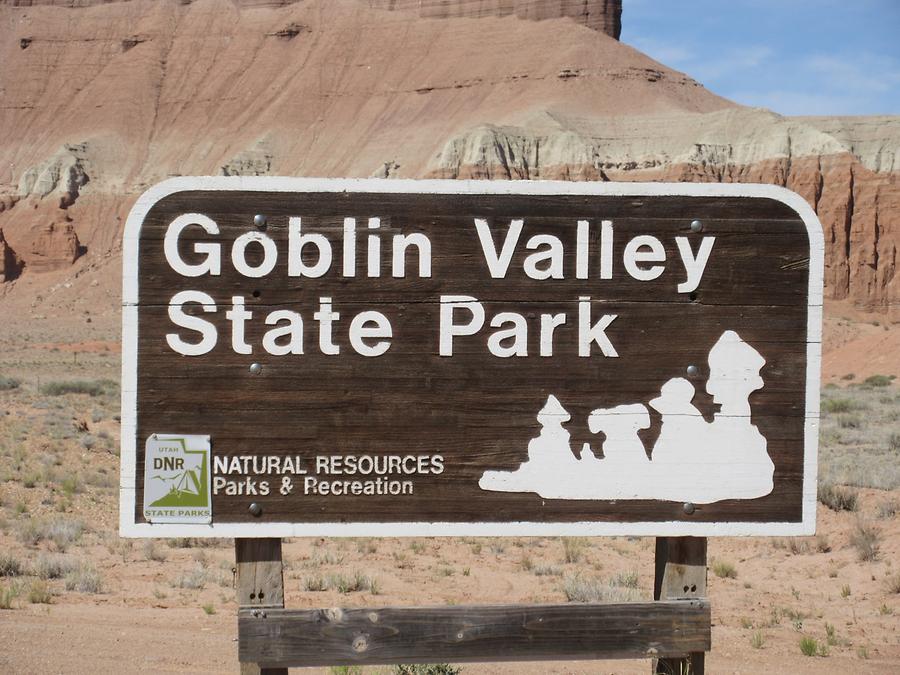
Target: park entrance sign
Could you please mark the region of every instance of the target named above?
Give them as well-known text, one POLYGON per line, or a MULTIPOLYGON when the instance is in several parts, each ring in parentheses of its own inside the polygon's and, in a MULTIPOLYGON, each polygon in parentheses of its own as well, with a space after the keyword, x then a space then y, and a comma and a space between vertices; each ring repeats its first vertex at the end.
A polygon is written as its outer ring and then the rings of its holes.
POLYGON ((143 194, 128 219, 124 248, 121 532, 125 535, 263 537, 361 535, 638 535, 681 536, 810 534, 814 529, 823 264, 822 229, 808 205, 794 193, 768 185, 726 185, 349 180, 220 177, 170 179, 143 194))

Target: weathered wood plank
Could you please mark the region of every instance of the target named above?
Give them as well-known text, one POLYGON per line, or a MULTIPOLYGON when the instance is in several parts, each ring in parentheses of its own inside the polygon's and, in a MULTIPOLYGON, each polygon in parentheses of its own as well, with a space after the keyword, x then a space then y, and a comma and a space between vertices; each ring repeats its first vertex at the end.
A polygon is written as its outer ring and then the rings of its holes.
MULTIPOLYGON (((656 538, 654 596, 655 600, 663 602, 678 599, 704 599, 707 594, 707 538, 687 537, 656 538)), ((656 662, 653 673, 661 675, 703 675, 705 666, 705 653, 709 648, 702 650, 693 650, 689 655, 679 658, 661 658, 656 662)))
MULTIPOLYGON (((237 576, 237 600, 240 607, 250 612, 251 616, 262 611, 284 607, 283 569, 281 539, 275 538, 261 538, 247 539, 237 538, 235 542, 235 552, 237 576)), ((241 675, 287 675, 287 669, 283 667, 268 667, 250 661, 241 663, 241 675)))
POLYGON ((263 617, 243 609, 239 615, 239 660, 294 667, 351 664, 386 664, 408 662, 434 662, 513 661, 555 659, 644 658, 660 655, 679 655, 710 649, 710 607, 704 600, 647 603, 543 605, 529 606, 462 606, 423 608, 268 610, 263 617))

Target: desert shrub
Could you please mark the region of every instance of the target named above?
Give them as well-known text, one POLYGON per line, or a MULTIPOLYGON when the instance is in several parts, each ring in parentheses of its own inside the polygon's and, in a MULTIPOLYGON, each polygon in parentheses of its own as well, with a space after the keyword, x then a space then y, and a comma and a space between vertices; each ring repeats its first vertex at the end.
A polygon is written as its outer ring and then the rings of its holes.
POLYGON ((58 551, 65 551, 70 545, 79 541, 84 531, 84 526, 81 520, 71 519, 55 518, 48 521, 46 538, 52 541, 58 551))
POLYGON ((612 579, 612 584, 623 587, 636 589, 639 585, 638 573, 634 570, 629 572, 621 572, 616 574, 612 579))
POLYGON ((61 481, 61 489, 66 496, 71 496, 82 490, 77 476, 73 475, 65 478, 61 481))
POLYGON ((2 553, 4 554, 0 554, 0 576, 5 577, 11 577, 20 576, 22 573, 22 566, 20 561, 10 554, 2 553))
POLYGON ((167 555, 165 550, 157 547, 157 542, 151 538, 144 541, 143 548, 144 557, 148 560, 156 562, 162 562, 166 560, 167 555))
POLYGON ((880 530, 873 525, 859 518, 853 531, 850 536, 850 543, 857 550, 857 554, 860 561, 867 562, 875 561, 878 558, 880 550, 880 530))
POLYGON ((583 539, 572 537, 562 537, 561 541, 562 541, 564 552, 564 559, 566 563, 574 563, 580 560, 587 545, 583 539))
POLYGON ((461 672, 461 668, 453 665, 443 663, 441 664, 401 664, 394 666, 393 675, 457 675, 461 672))
POLYGON ((838 426, 843 429, 857 429, 861 428, 863 423, 862 419, 859 415, 851 414, 840 414, 837 419, 838 426))
POLYGON ((826 637, 826 641, 827 645, 832 646, 836 646, 839 642, 839 641, 834 624, 826 622, 825 625, 826 637))
POLYGON ((898 504, 896 500, 892 499, 888 499, 880 503, 877 508, 877 514, 880 519, 888 519, 892 518, 897 514, 898 508, 898 504))
POLYGON ((73 560, 66 556, 55 554, 50 554, 42 553, 37 557, 32 566, 32 573, 39 578, 44 580, 61 578, 73 571, 78 566, 73 560))
POLYGON ((118 383, 111 380, 70 380, 68 381, 54 381, 46 383, 40 387, 40 392, 45 395, 52 396, 59 396, 69 394, 84 394, 94 397, 115 393, 118 389, 118 383))
POLYGON ((371 555, 377 553, 377 543, 372 538, 365 538, 363 539, 359 539, 356 543, 358 552, 364 555, 371 555))
POLYGON ((894 378, 893 376, 882 375, 880 374, 876 374, 868 377, 864 380, 863 385, 870 387, 885 387, 890 385, 894 378))
POLYGON ((6 376, 0 376, 0 391, 7 391, 17 389, 21 385, 21 381, 19 379, 6 376))
POLYGON ((715 560, 712 565, 712 570, 715 575, 720 578, 728 578, 737 579, 737 572, 735 566, 730 562, 722 560, 715 560))
POLYGON ((83 534, 84 526, 80 520, 59 517, 41 521, 30 519, 23 523, 18 530, 18 537, 21 542, 30 546, 34 546, 45 540, 51 541, 58 551, 65 551, 69 545, 78 541, 83 534))
POLYGON ((761 631, 756 631, 751 638, 751 646, 755 649, 761 649, 764 645, 764 637, 761 631))
POLYGON ((900 572, 891 576, 886 579, 886 584, 887 592, 891 594, 900 594, 900 572))
POLYGON ((303 589, 308 592, 325 592, 328 588, 328 582, 322 575, 315 575, 314 576, 306 577, 303 582, 303 589))
POLYGON ((844 511, 855 512, 858 507, 858 493, 853 490, 842 489, 829 483, 820 483, 818 487, 818 501, 830 509, 837 512, 844 511))
POLYGON ((13 602, 21 594, 21 588, 18 583, 14 583, 7 586, 0 586, 0 609, 8 610, 13 608, 13 602))
POLYGON ((563 572, 561 568, 553 564, 541 563, 535 563, 531 570, 535 576, 561 576, 563 572))
POLYGON ((794 555, 806 553, 809 551, 809 544, 806 539, 794 537, 787 538, 787 549, 794 555))
POLYGON ((888 449, 894 452, 900 451, 900 433, 896 432, 892 432, 888 437, 887 442, 888 449))
POLYGON ((804 636, 800 641, 799 645, 801 651, 805 656, 812 657, 818 653, 819 647, 817 640, 815 638, 804 636))
POLYGON ((821 402, 821 408, 822 412, 830 414, 839 413, 847 413, 856 409, 856 404, 852 399, 843 397, 824 397, 821 402))
POLYGON ((176 579, 173 585, 178 588, 194 590, 203 588, 207 580, 207 571, 204 566, 198 563, 190 570, 179 575, 176 579))
POLYGON ((34 580, 30 586, 27 597, 29 602, 33 604, 49 604, 52 599, 52 594, 48 585, 42 580, 34 580))
POLYGON ((325 551, 320 553, 318 552, 314 553, 310 560, 309 566, 314 567, 325 565, 338 565, 342 563, 344 559, 344 555, 335 553, 330 551, 325 551))
POLYGON ((641 592, 635 588, 616 584, 614 580, 605 580, 594 577, 588 577, 580 574, 576 574, 563 579, 563 590, 568 602, 629 602, 641 599, 641 592))
POLYGON ((67 591, 96 594, 102 592, 102 578, 100 574, 92 565, 87 564, 80 566, 65 576, 65 587, 67 591))
POLYGON ((347 594, 353 592, 369 591, 376 595, 378 591, 377 581, 373 578, 365 575, 358 571, 351 576, 340 574, 329 575, 327 579, 328 588, 335 590, 342 594, 347 594))
POLYGON ((186 537, 169 538, 165 541, 170 548, 216 548, 221 547, 228 543, 228 540, 220 538, 186 537))

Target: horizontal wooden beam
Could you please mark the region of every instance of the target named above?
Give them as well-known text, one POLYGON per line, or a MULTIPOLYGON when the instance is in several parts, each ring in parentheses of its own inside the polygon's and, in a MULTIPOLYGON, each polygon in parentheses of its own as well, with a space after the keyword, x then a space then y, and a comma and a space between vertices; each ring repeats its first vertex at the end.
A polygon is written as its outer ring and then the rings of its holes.
POLYGON ((285 666, 292 667, 430 662, 515 661, 554 659, 602 659, 674 657, 710 650, 710 606, 705 599, 637 603, 494 606, 456 606, 421 608, 291 609, 242 609, 239 613, 239 659, 243 662, 256 662, 265 667, 285 666))

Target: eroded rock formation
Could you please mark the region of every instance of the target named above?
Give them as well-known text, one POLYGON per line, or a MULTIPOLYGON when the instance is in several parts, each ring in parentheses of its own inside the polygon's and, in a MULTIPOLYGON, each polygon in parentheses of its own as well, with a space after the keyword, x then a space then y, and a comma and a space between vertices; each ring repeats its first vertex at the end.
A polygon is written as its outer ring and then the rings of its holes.
POLYGON ((587 120, 547 119, 527 127, 496 127, 482 124, 447 141, 428 172, 429 177, 467 179, 534 179, 769 183, 786 187, 801 194, 817 212, 825 230, 826 250, 825 282, 829 298, 854 300, 860 306, 900 317, 900 275, 897 268, 900 239, 900 183, 896 160, 900 152, 900 118, 818 118, 785 118, 763 110, 737 108, 708 114, 636 116, 587 120))
POLYGON ((58 220, 44 224, 39 228, 33 241, 28 262, 29 267, 38 272, 59 269, 70 265, 82 254, 82 248, 72 223, 64 220, 58 220))
POLYGON ((15 280, 19 275, 22 267, 21 262, 16 254, 6 241, 2 229, 0 229, 0 283, 15 280))

